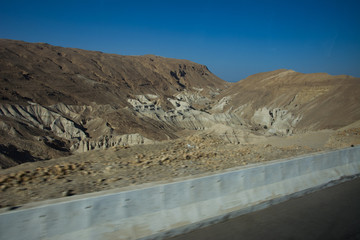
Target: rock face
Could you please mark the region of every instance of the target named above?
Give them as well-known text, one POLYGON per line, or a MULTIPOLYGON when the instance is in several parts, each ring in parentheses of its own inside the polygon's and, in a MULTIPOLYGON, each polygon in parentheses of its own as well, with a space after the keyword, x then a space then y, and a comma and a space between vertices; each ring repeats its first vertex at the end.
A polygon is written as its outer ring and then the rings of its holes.
POLYGON ((269 109, 266 107, 262 107, 264 108, 257 109, 254 113, 253 117, 250 119, 253 123, 263 127, 264 129, 268 129, 268 133, 279 133, 285 135, 292 134, 294 129, 299 121, 301 120, 301 116, 295 116, 290 112, 288 110, 279 108, 269 109))
POLYGON ((52 133, 61 138, 68 140, 76 139, 80 140, 86 138, 86 135, 74 122, 63 117, 61 115, 47 109, 38 104, 34 103, 30 103, 30 105, 25 106, 5 104, 0 106, 0 116, 10 118, 16 121, 24 122, 23 123, 38 129, 52 132, 52 133))
POLYGON ((94 140, 88 139, 82 140, 78 142, 71 146, 70 150, 74 152, 80 153, 85 152, 92 150, 102 149, 106 149, 110 147, 121 146, 127 146, 145 144, 155 143, 156 141, 151 140, 144 137, 139 134, 127 134, 123 135, 111 136, 105 135, 102 139, 98 139, 94 140))
POLYGON ((129 99, 128 102, 132 105, 134 110, 141 114, 158 121, 164 122, 175 127, 184 129, 195 130, 203 130, 217 123, 230 124, 242 125, 241 120, 237 116, 233 114, 223 113, 211 114, 202 109, 200 110, 195 109, 191 104, 193 102, 188 98, 184 98, 180 96, 175 96, 175 98, 168 98, 167 100, 171 103, 173 108, 167 111, 157 104, 157 96, 150 98, 147 96, 142 95, 138 95, 136 99, 129 99))
POLYGON ((185 60, 170 59, 151 55, 139 56, 124 56, 74 49, 57 47, 41 43, 30 43, 8 40, 0 40, 0 165, 4 168, 28 161, 35 161, 54 158, 71 154, 112 147, 145 144, 186 136, 187 132, 200 131, 215 135, 230 143, 245 143, 270 135, 288 135, 302 131, 342 127, 360 119, 360 80, 349 76, 332 76, 325 74, 303 74, 288 70, 281 70, 253 75, 248 78, 233 84, 223 81, 210 72, 205 66, 185 60))

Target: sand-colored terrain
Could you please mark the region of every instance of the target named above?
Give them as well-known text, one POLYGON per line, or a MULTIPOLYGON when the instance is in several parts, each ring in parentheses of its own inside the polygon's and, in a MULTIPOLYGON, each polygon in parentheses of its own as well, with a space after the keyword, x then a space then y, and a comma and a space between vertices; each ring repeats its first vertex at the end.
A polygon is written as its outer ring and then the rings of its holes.
POLYGON ((272 137, 248 144, 238 144, 226 143, 221 139, 210 135, 198 134, 190 137, 153 144, 117 147, 113 147, 106 150, 97 150, 61 158, 33 163, 27 163, 0 171, 1 192, 0 197, 0 206, 9 208, 30 202, 98 191, 156 181, 168 181, 181 177, 219 171, 230 168, 317 152, 360 145, 360 125, 345 130, 335 131, 324 131, 314 132, 287 137, 272 137))
POLYGON ((171 59, 151 55, 141 56, 124 56, 84 50, 58 47, 42 43, 30 43, 0 39, 0 207, 13 207, 24 203, 85 193, 155 181, 170 180, 180 177, 219 171, 229 168, 316 152, 360 145, 360 79, 345 75, 333 76, 324 73, 304 74, 284 69, 256 74, 236 83, 228 83, 211 73, 206 66, 185 60, 171 59))

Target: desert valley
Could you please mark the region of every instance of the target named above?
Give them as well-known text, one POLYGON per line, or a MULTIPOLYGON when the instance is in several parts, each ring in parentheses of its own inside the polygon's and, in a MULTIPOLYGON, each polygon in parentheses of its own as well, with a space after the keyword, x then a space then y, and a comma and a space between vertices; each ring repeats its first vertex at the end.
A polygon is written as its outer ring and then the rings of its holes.
POLYGON ((186 60, 172 59, 152 55, 136 56, 124 56, 99 52, 53 46, 45 43, 29 43, 20 41, 0 39, 0 195, 0 207, 14 207, 25 203, 86 193, 156 181, 169 181, 181 177, 219 171, 230 168, 317 152, 349 147, 360 144, 360 78, 344 75, 333 76, 325 73, 305 74, 285 69, 256 74, 232 84, 217 77, 205 66, 186 60))

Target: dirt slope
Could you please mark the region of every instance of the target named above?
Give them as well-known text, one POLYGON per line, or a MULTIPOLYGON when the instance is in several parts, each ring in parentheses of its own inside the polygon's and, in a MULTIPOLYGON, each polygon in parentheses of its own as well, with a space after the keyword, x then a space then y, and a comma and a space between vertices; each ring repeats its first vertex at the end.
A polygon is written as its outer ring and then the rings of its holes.
POLYGON ((1 85, 0 93, 2 97, 0 102, 23 103, 30 101, 46 106, 61 102, 65 104, 89 104, 93 102, 100 104, 107 104, 111 103, 123 106, 127 104, 126 97, 130 94, 158 94, 162 96, 172 95, 178 91, 206 86, 213 89, 223 88, 227 83, 214 75, 205 66, 185 60, 172 59, 149 55, 143 56, 124 56, 84 50, 58 47, 43 43, 30 43, 0 39, 0 61, 1 73, 0 77, 1 85))
POLYGON ((324 73, 304 74, 288 70, 278 70, 275 71, 257 74, 251 76, 234 84, 220 95, 219 98, 228 100, 223 110, 230 110, 237 113, 255 127, 283 134, 289 132, 302 132, 310 130, 331 129, 337 129, 352 123, 360 118, 360 79, 345 75, 333 76, 324 73))

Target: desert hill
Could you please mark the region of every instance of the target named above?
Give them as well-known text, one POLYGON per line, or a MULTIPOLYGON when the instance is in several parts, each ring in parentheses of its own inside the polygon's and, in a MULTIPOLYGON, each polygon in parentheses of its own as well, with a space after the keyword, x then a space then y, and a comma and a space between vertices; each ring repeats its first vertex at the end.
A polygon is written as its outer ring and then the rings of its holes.
POLYGON ((270 133, 287 134, 297 132, 305 132, 310 130, 333 129, 337 129, 352 123, 360 119, 360 79, 344 75, 334 76, 324 73, 305 74, 283 69, 270 72, 256 74, 249 77, 234 84, 219 96, 222 111, 235 112, 241 118, 246 120, 254 128, 263 133, 270 133))
POLYGON ((171 96, 179 91, 206 86, 206 90, 208 94, 211 88, 214 92, 218 88, 223 88, 227 83, 209 72, 206 66, 183 60, 172 59, 149 55, 143 56, 124 56, 84 50, 58 47, 43 43, 30 43, 1 39, 0 43, 1 83, 2 87, 1 92, 2 102, 23 103, 30 101, 46 106, 62 102, 69 105, 89 104, 94 102, 98 104, 108 104, 112 102, 123 107, 127 104, 128 95, 147 94, 152 94, 164 96, 171 96))
POLYGON ((85 152, 96 149, 107 149, 111 147, 155 143, 160 141, 183 138, 198 132, 216 136, 228 143, 248 143, 274 135, 288 135, 324 129, 337 129, 348 125, 360 119, 360 79, 347 76, 332 76, 325 74, 303 74, 288 70, 279 70, 271 72, 256 74, 236 83, 228 83, 215 76, 205 66, 186 60, 171 59, 151 55, 139 56, 124 56, 84 50, 58 47, 43 43, 31 43, 1 39, 0 44, 0 157, 1 168, 5 168, 25 162, 49 159, 85 152))
POLYGON ((84 151, 122 144, 135 144, 177 138, 176 132, 185 128, 172 123, 183 117, 177 111, 191 111, 190 104, 177 103, 175 95, 182 94, 182 98, 187 98, 187 92, 194 93, 188 100, 199 106, 208 104, 212 98, 229 84, 215 76, 205 66, 185 60, 172 59, 149 55, 143 56, 123 56, 83 50, 58 47, 42 43, 30 43, 1 39, 0 44, 0 120, 2 157, 11 165, 13 161, 20 162, 51 158, 65 155, 73 151, 84 151), (164 118, 172 119, 170 124, 158 119, 159 113, 164 118), (161 112, 156 114, 151 113, 156 109, 161 112), (142 114, 148 110, 150 114, 142 114))

